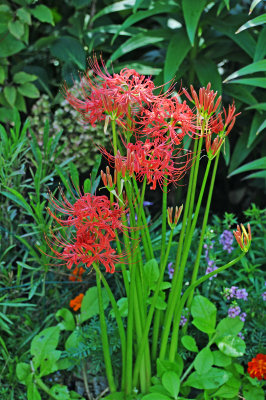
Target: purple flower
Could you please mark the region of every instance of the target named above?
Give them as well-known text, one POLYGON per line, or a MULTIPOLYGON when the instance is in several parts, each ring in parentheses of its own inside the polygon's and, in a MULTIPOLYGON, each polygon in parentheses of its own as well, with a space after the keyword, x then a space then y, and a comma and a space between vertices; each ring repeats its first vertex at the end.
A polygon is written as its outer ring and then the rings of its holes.
POLYGON ((219 243, 223 245, 223 250, 225 250, 230 254, 233 250, 234 249, 232 246, 234 240, 234 236, 232 232, 228 230, 224 230, 224 231, 221 235, 219 241, 221 242, 219 243))
POLYGON ((263 292, 262 295, 263 301, 266 301, 266 292, 263 292))
POLYGON ((241 310, 239 306, 232 306, 234 307, 230 307, 228 310, 228 315, 230 318, 234 318, 240 314, 241 310))
POLYGON ((170 262, 168 265, 168 270, 169 278, 172 279, 173 277, 174 272, 174 268, 172 268, 173 262, 170 262))
POLYGON ((244 335, 240 332, 239 331, 238 335, 243 341, 244 339, 244 335))
POLYGON ((245 322, 245 319, 247 315, 245 312, 241 313, 239 316, 241 321, 245 322))
POLYGON ((150 206, 154 204, 153 202, 147 201, 144 200, 143 202, 143 206, 150 206))
POLYGON ((178 325, 183 326, 186 324, 187 320, 187 318, 186 317, 182 315, 181 317, 180 324, 178 325))
POLYGON ((248 296, 248 294, 246 290, 247 289, 237 289, 236 292, 235 296, 238 300, 239 299, 247 300, 248 296))
MULTIPOLYGON (((206 270, 205 275, 206 275, 216 270, 217 269, 219 268, 215 265, 212 265, 215 263, 213 262, 210 266, 208 262, 208 266, 209 265, 206 270)), ((209 280, 211 280, 215 277, 217 277, 217 274, 209 278, 209 280)))

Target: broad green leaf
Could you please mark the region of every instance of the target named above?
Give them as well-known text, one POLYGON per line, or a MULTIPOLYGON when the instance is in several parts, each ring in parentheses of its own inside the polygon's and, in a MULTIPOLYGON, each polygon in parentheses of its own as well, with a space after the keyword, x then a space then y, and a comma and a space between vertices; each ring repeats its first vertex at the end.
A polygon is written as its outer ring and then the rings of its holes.
POLYGON ((9 104, 13 107, 15 103, 16 100, 16 96, 17 92, 16 93, 16 88, 12 86, 6 86, 4 89, 4 93, 5 97, 9 104))
POLYGON ((28 380, 32 373, 31 369, 30 364, 28 364, 23 362, 16 364, 16 374, 20 382, 24 383, 25 385, 28 380))
POLYGON ((125 10, 132 9, 135 4, 135 0, 124 0, 122 1, 116 2, 104 8, 100 11, 93 17, 92 21, 94 21, 100 17, 104 15, 109 15, 109 14, 114 12, 121 11, 125 10))
POLYGON ((241 321, 239 317, 234 318, 226 317, 227 318, 223 318, 218 324, 216 328, 216 330, 218 337, 226 336, 231 334, 232 335, 237 335, 242 329, 244 325, 243 321, 241 321))
POLYGON ((158 392, 159 393, 152 393, 145 395, 144 396, 143 398, 142 396, 142 400, 170 400, 172 399, 168 396, 162 394, 158 392))
POLYGON ((241 76, 258 72, 262 72, 262 71, 266 72, 266 60, 261 60, 259 61, 258 61, 248 65, 247 66, 240 69, 227 77, 223 82, 227 82, 240 76, 241 76))
POLYGON ((243 395, 245 398, 245 400, 265 400, 264 393, 263 389, 259 387, 254 386, 250 384, 246 384, 243 389, 243 395))
POLYGON ((252 104, 257 103, 257 101, 255 97, 251 94, 251 92, 253 88, 235 85, 224 85, 224 93, 235 99, 237 99, 244 103, 251 105, 252 104))
POLYGON ((23 84, 28 82, 35 81, 37 78, 37 76, 32 74, 29 74, 23 71, 19 71, 21 72, 17 72, 13 77, 14 82, 18 84, 23 84))
POLYGON ((35 85, 29 82, 28 82, 19 86, 18 88, 19 94, 20 92, 23 96, 31 98, 37 98, 40 96, 40 92, 39 91, 35 85))
POLYGON ((230 376, 229 373, 224 370, 213 367, 205 374, 199 374, 196 372, 194 372, 190 375, 188 379, 184 384, 184 386, 190 386, 194 388, 201 389, 214 389, 218 388, 222 385, 229 380, 230 376))
POLYGON ((218 347, 221 352, 228 356, 233 357, 239 357, 243 356, 246 347, 245 343, 242 339, 237 336, 231 335, 229 335, 224 337, 218 341, 218 347))
POLYGON ((21 50, 25 48, 25 46, 21 41, 16 39, 9 33, 8 34, 4 36, 5 37, 1 39, 0 44, 0 58, 5 58, 15 54, 21 51, 21 50))
MULTIPOLYGON (((121 297, 117 302, 117 304, 120 316, 122 317, 126 317, 128 314, 128 299, 125 297, 121 297)), ((114 318, 115 318, 115 315, 113 309, 110 311, 110 315, 114 318)))
POLYGON ((34 338, 31 343, 31 354, 33 357, 33 363, 35 368, 39 367, 48 354, 54 352, 58 344, 60 329, 58 325, 53 327, 47 328, 42 331, 36 336, 34 338))
POLYGON ((158 377, 162 377, 163 374, 167 371, 173 371, 180 377, 182 373, 184 365, 184 363, 180 355, 177 355, 176 362, 172 362, 165 360, 161 360, 158 358, 156 363, 157 367, 157 373, 158 377))
POLYGON ((73 162, 70 162, 69 165, 70 169, 70 173, 71 179, 75 188, 78 189, 79 187, 79 173, 77 168, 73 162))
POLYGON ((219 367, 225 367, 230 365, 232 361, 231 358, 232 357, 227 356, 218 350, 212 352, 214 359, 213 364, 219 367))
POLYGON ((112 39, 111 44, 113 44, 115 40, 122 30, 124 30, 136 23, 142 20, 157 14, 168 13, 170 13, 175 12, 179 10, 179 7, 175 6, 167 5, 159 5, 151 9, 143 11, 140 11, 129 16, 117 30, 116 28, 116 33, 112 39))
POLYGON ((148 63, 132 62, 128 62, 124 63, 119 63, 119 65, 118 66, 114 66, 114 72, 118 72, 125 67, 132 69, 135 69, 139 74, 151 76, 151 75, 155 76, 159 74, 162 70, 161 68, 157 67, 155 67, 152 63, 148 63))
POLYGON ((18 91, 16 97, 15 107, 18 111, 22 111, 22 112, 26 113, 27 109, 26 108, 26 103, 24 98, 18 91))
POLYGON ((194 361, 194 365, 197 372, 198 373, 201 375, 201 374, 205 374, 211 369, 214 360, 213 355, 209 347, 205 347, 198 353, 194 361))
POLYGON ((159 267, 157 262, 156 259, 151 259, 145 264, 143 268, 144 280, 147 291, 149 293, 152 286, 158 280, 159 276, 159 267))
POLYGON ((48 23, 52 25, 54 25, 53 15, 51 9, 44 5, 37 5, 35 8, 30 10, 33 16, 37 19, 42 22, 48 23))
POLYGON ((40 367, 40 377, 42 377, 50 374, 57 371, 58 370, 58 366, 57 361, 58 361, 60 357, 62 352, 58 350, 53 350, 55 349, 52 350, 47 352, 44 358, 42 359, 40 367))
POLYGON ((266 157, 263 157, 261 158, 246 164, 238 168, 228 175, 228 177, 230 177, 237 174, 253 170, 260 169, 266 169, 266 157))
POLYGON ((15 189, 6 187, 6 189, 10 192, 0 192, 4 195, 12 200, 27 211, 29 215, 33 215, 33 212, 30 206, 23 196, 17 191, 15 189))
POLYGON ((169 82, 173 78, 181 63, 182 63, 191 47, 191 45, 184 29, 179 29, 171 38, 167 49, 166 58, 164 68, 164 81, 169 82))
POLYGON ((167 371, 163 374, 162 379, 162 383, 165 389, 169 392, 172 397, 177 398, 178 392, 179 394, 180 384, 180 379, 177 374, 173 371, 167 371))
POLYGON ((256 179, 260 178, 262 179, 266 179, 266 170, 264 171, 259 171, 248 175, 243 178, 243 180, 250 179, 256 179))
POLYGON ((198 348, 195 340, 192 336, 186 335, 181 338, 181 341, 184 347, 188 350, 194 352, 198 352, 198 348))
POLYGON ((266 25, 261 31, 259 35, 257 40, 255 52, 254 57, 254 62, 260 60, 264 58, 266 54, 266 45, 265 47, 266 39, 266 25))
POLYGON ((20 9, 16 10, 16 14, 19 19, 23 22, 29 25, 31 25, 31 15, 27 10, 26 8, 18 8, 20 9))
POLYGON ((212 87, 211 87, 213 90, 218 92, 218 95, 220 95, 222 91, 222 83, 221 76, 218 71, 216 63, 210 59, 204 58, 205 57, 201 57, 196 61, 194 61, 194 67, 199 80, 201 84, 201 85, 206 87, 209 82, 211 82, 212 87))
POLYGON ((249 148, 257 137, 260 132, 266 127, 266 122, 265 115, 262 115, 258 112, 256 112, 254 116, 252 121, 248 139, 247 147, 249 148))
POLYGON ((42 400, 39 392, 37 387, 35 383, 31 382, 27 387, 27 400, 42 400))
POLYGON ((53 43, 51 47, 51 54, 61 60, 67 62, 71 62, 78 66, 79 69, 85 70, 86 66, 86 55, 82 45, 78 40, 70 36, 62 36, 53 43))
POLYGON ((258 4, 263 0, 253 0, 250 6, 249 12, 249 16, 253 11, 254 9, 257 5, 258 4))
POLYGON ((66 309, 67 308, 63 308, 59 310, 58 310, 56 314, 55 315, 56 318, 59 322, 58 326, 61 328, 59 329, 73 331, 75 328, 75 322, 74 317, 70 310, 66 309), (62 319, 61 322, 59 317, 63 318, 62 319))
POLYGON ((263 137, 262 135, 258 137, 257 138, 249 148, 247 148, 248 136, 248 132, 246 132, 240 136, 235 145, 230 164, 229 169, 229 174, 237 168, 245 159, 251 152, 261 139, 263 137))
POLYGON ((251 106, 247 107, 246 106, 246 110, 253 109, 259 110, 266 111, 266 103, 258 103, 251 106))
POLYGON ((125 54, 127 54, 136 49, 146 46, 150 45, 154 45, 167 39, 172 36, 172 31, 164 29, 159 29, 157 30, 149 31, 142 33, 140 33, 133 37, 129 39, 125 42, 113 53, 108 61, 107 66, 110 65, 110 61, 114 61, 125 54))
POLYGON ((24 33, 24 24, 17 20, 15 21, 10 21, 8 24, 8 28, 10 33, 17 39, 21 39, 21 38, 24 33))
MULTIPOLYGON (((83 298, 81 306, 81 310, 80 321, 81 323, 89 319, 93 316, 98 314, 99 312, 98 298, 97 291, 97 287, 95 286, 87 290, 84 297, 83 298)), ((107 293, 105 289, 102 289, 103 303, 104 310, 108 305, 109 303, 109 298, 107 293)))
POLYGON ((236 32, 236 34, 237 34, 251 27, 257 26, 266 23, 266 13, 265 13, 251 20, 250 20, 241 26, 236 32))
POLYGON ((192 0, 188 1, 186 0, 182 0, 182 6, 184 17, 186 24, 187 33, 192 46, 194 46, 194 39, 198 23, 201 15, 203 11, 206 4, 206 0, 192 0))
POLYGON ((133 13, 136 13, 137 10, 141 4, 144 0, 136 0, 135 3, 133 10, 133 13))
POLYGON ((198 317, 193 319, 192 324, 199 330, 205 333, 210 334, 215 332, 215 330, 214 326, 211 326, 209 322, 209 321, 204 318, 203 318, 198 317))
POLYGON ((5 70, 4 67, 0 66, 0 84, 3 84, 5 80, 6 76, 5 74, 5 70))
POLYGON ((209 325, 210 330, 212 331, 216 324, 216 314, 217 310, 214 304, 210 302, 207 298, 199 295, 198 295, 193 298, 191 309, 191 313, 194 319, 198 321, 205 322, 209 325))
POLYGON ((264 88, 266 88, 266 78, 262 77, 258 77, 256 78, 247 78, 237 79, 230 82, 232 84, 241 84, 254 86, 264 88))
POLYGON ((59 400, 72 400, 72 396, 70 399, 70 394, 67 386, 60 384, 54 384, 50 390, 50 393, 55 396, 56 399, 59 400))
POLYGON ((240 390, 241 383, 239 380, 234 377, 231 377, 227 382, 218 389, 219 390, 212 395, 215 397, 227 398, 231 399, 237 397, 238 399, 239 388, 240 390))

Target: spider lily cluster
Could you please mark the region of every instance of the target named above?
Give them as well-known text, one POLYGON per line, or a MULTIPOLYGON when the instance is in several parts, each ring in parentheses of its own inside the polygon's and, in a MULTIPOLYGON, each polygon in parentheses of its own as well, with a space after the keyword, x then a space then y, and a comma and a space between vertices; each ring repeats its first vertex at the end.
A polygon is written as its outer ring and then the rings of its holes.
MULTIPOLYGON (((71 271, 73 280, 79 280, 80 275, 93 268, 96 272, 103 347, 107 378, 111 393, 118 390, 126 396, 135 390, 147 393, 151 383, 151 377, 157 359, 175 362, 178 351, 180 325, 185 329, 189 321, 182 322, 183 308, 190 309, 195 288, 203 282, 238 262, 250 248, 251 230, 246 231, 242 224, 234 234, 242 252, 236 259, 198 279, 199 265, 221 147, 234 125, 237 116, 234 103, 227 110, 221 107, 221 98, 212 90, 210 84, 200 89, 198 95, 192 85, 189 92, 184 89, 175 95, 173 86, 166 92, 155 86, 151 79, 138 74, 135 70, 125 68, 119 73, 110 74, 102 62, 101 67, 95 58, 91 62, 90 69, 81 79, 79 96, 74 96, 69 88, 64 87, 65 98, 81 115, 85 123, 92 124, 102 121, 104 130, 111 123, 113 154, 103 148, 99 149, 109 162, 106 172, 101 171, 102 183, 109 193, 109 197, 82 192, 76 187, 75 202, 71 203, 61 190, 61 202, 50 195, 51 208, 49 212, 64 229, 65 234, 58 237, 53 231, 47 240, 56 259, 60 259, 71 271), (108 339, 101 298, 101 287, 102 283, 108 292, 120 334, 122 367, 120 383, 115 379, 109 349, 108 339), (153 191, 159 186, 162 191, 161 249, 159 256, 155 256, 143 204, 147 187, 153 191), (126 323, 122 320, 113 295, 104 276, 102 266, 108 274, 121 270, 124 287, 124 295, 128 301, 128 313, 126 323), (186 203, 182 205, 167 208, 168 185, 176 185, 190 169, 186 203), (203 197, 207 190, 207 201, 194 265, 188 265, 187 260, 203 197), (182 215, 182 228, 179 236, 175 261, 168 259, 176 226, 182 215), (208 158, 200 191, 196 193, 199 164, 204 152, 208 158), (164 282, 165 270, 171 260, 172 266, 172 283, 164 282), (190 284, 184 292, 183 284, 184 274, 188 267, 191 272, 190 284), (192 139, 192 150, 185 149, 186 141, 192 139), (211 181, 207 184, 209 172, 212 172, 211 181), (167 235, 167 221, 171 235, 167 235)), ((73 304, 78 310, 83 297, 79 297, 73 304)))

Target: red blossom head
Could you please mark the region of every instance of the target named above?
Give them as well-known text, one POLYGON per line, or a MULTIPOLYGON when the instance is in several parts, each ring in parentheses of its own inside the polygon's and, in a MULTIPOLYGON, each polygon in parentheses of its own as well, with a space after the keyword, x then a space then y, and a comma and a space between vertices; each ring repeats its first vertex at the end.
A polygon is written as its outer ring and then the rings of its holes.
POLYGON ((190 95, 187 91, 187 90, 183 88, 183 92, 186 96, 195 106, 199 115, 205 119, 206 119, 216 112, 221 101, 221 96, 219 96, 215 103, 215 101, 216 95, 217 97, 217 92, 214 92, 211 88, 211 83, 208 83, 207 88, 203 87, 199 89, 199 94, 197 94, 193 86, 191 85, 190 84, 191 97, 190 95))
POLYGON ((248 362, 248 368, 247 372, 248 372, 251 378, 256 378, 259 380, 266 379, 266 355, 259 353, 261 354, 257 354, 255 358, 252 359, 252 361, 248 362))
POLYGON ((251 231, 250 224, 247 224, 248 232, 246 230, 243 224, 239 224, 241 225, 237 225, 237 230, 233 232, 236 239, 240 247, 240 248, 243 252, 247 252, 249 249, 251 242, 252 237, 251 235, 251 231))

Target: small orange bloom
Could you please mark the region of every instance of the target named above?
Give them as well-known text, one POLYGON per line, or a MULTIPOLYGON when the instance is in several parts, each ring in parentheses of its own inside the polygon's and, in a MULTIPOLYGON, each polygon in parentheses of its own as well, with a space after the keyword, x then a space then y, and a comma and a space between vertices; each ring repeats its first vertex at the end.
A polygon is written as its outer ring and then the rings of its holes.
POLYGON ((241 250, 246 253, 249 249, 251 242, 252 237, 251 235, 251 231, 250 224, 247 224, 248 232, 246 230, 243 224, 240 224, 240 226, 238 225, 237 226, 237 230, 235 231, 233 231, 235 238, 239 245, 241 250), (241 231, 242 228, 242 233, 241 231), (241 226, 241 230, 240 227, 241 226))
POLYGON ((248 362, 248 372, 252 379, 256 377, 259 380, 266 379, 266 355, 262 354, 257 354, 257 356, 256 357, 251 360, 253 361, 248 362))
POLYGON ((82 277, 82 275, 85 271, 85 269, 81 267, 77 267, 71 272, 73 273, 69 276, 69 280, 72 281, 82 281, 81 275, 82 277))
POLYGON ((82 292, 81 294, 80 294, 69 302, 70 306, 74 311, 78 311, 81 307, 81 305, 84 295, 82 292))

